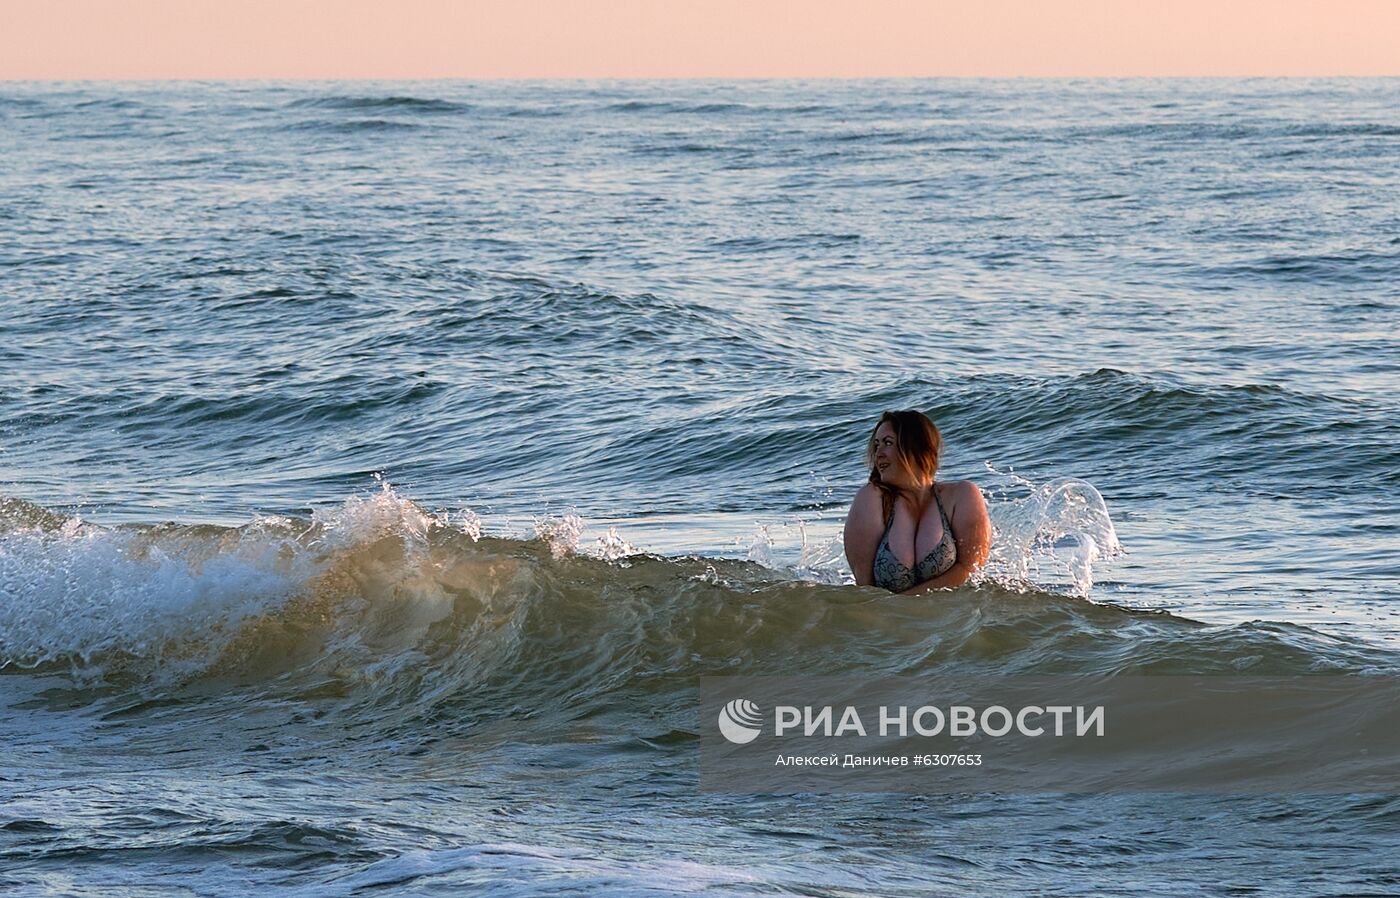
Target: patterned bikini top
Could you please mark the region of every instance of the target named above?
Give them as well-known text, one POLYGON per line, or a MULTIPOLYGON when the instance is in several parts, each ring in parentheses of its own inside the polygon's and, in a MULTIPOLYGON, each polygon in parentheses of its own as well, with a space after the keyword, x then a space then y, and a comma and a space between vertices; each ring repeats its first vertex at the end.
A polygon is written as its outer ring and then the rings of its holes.
POLYGON ((926 556, 911 569, 902 564, 889 546, 888 535, 894 518, 891 513, 875 555, 872 572, 874 585, 895 592, 901 592, 945 573, 956 563, 957 554, 956 546, 946 514, 938 500, 936 487, 933 497, 939 511, 943 529, 942 537, 926 556))

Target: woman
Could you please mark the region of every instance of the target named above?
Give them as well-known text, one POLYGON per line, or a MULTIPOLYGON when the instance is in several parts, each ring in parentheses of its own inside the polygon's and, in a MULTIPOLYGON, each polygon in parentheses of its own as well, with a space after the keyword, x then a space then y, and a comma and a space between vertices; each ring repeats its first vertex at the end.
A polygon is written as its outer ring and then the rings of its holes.
POLYGON ((857 584, 878 586, 894 592, 911 595, 961 585, 986 561, 991 539, 991 526, 981 490, 971 481, 934 482, 941 450, 941 436, 935 425, 921 412, 911 411, 884 412, 865 450, 870 476, 853 501, 844 529, 845 554, 857 584))

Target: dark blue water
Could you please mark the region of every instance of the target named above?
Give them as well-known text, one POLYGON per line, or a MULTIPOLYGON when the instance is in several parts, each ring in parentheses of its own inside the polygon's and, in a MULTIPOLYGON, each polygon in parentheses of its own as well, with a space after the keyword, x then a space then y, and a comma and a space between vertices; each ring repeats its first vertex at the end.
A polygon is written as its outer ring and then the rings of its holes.
POLYGON ((1400 80, 0 84, 0 745, 0 884, 17 894, 409 893, 1040 894, 1393 894, 1400 890, 1395 797, 724 797, 697 790, 694 678, 722 673, 1376 673, 1400 666, 1400 80), (848 586, 838 531, 862 471, 863 440, 882 409, 909 407, 930 413, 945 435, 944 477, 981 483, 998 533, 986 578, 938 600, 895 600, 848 586))

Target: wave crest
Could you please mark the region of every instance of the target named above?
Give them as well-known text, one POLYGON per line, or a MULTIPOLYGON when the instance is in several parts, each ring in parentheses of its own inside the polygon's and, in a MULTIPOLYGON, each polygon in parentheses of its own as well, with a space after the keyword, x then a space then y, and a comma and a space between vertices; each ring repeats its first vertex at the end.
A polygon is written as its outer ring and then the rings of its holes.
MULTIPOLYGON (((10 499, 0 536, 0 567, 5 593, 0 609, 0 671, 53 673, 73 678, 76 686, 164 691, 197 682, 261 687, 296 696, 339 696, 364 706, 413 715, 610 700, 703 675, 859 672, 863 674, 1209 672, 1273 673, 1394 666, 1395 658, 1378 648, 1338 641, 1286 623, 1210 627, 1161 612, 1143 612, 991 581, 930 598, 892 597, 873 590, 807 580, 746 560, 637 554, 612 530, 591 555, 578 552, 576 527, 568 520, 542 523, 534 540, 481 536, 478 521, 428 513, 388 487, 304 519, 262 517, 240 527, 166 525, 100 528, 70 518, 55 528, 52 514, 10 499)), ((1033 495, 1032 502, 1078 502, 1088 494, 1065 483, 1033 495)))

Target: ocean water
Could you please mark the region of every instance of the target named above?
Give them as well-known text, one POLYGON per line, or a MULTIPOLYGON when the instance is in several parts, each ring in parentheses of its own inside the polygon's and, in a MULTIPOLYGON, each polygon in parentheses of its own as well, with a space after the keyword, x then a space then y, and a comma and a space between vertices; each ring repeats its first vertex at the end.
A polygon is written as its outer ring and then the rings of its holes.
POLYGON ((726 795, 700 791, 696 678, 709 675, 1396 674, 1400 660, 1400 80, 1105 81, 0 83, 0 889, 8 895, 459 895, 1377 895, 1400 894, 1400 799, 1392 795, 726 795), (838 537, 869 429, 885 408, 921 408, 944 432, 943 478, 977 480, 987 495, 997 538, 985 576, 947 594, 909 599, 851 586, 838 537))

